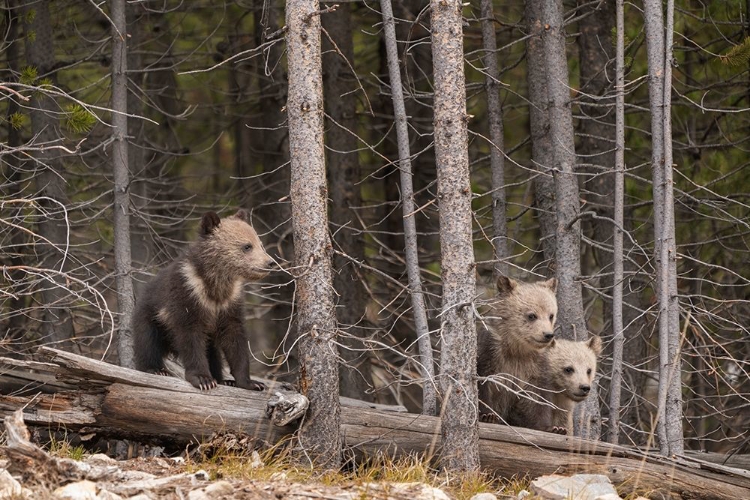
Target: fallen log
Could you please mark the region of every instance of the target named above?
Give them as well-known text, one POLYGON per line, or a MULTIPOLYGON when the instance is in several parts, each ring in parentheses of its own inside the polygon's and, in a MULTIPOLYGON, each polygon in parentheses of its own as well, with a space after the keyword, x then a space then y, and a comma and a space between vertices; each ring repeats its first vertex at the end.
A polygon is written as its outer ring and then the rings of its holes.
MULTIPOLYGON (((117 436, 182 440, 199 440, 221 430, 244 432, 273 443, 294 432, 295 426, 276 427, 265 416, 268 399, 280 388, 273 387, 263 392, 253 392, 230 387, 220 387, 204 394, 183 380, 140 373, 76 355, 45 348, 40 353, 48 360, 25 372, 10 360, 0 359, 0 384, 4 383, 2 366, 9 365, 16 385, 26 375, 28 387, 44 384, 54 369, 54 383, 65 386, 49 393, 40 392, 0 396, 0 414, 6 415, 21 407, 27 424, 50 426, 56 424, 71 430, 117 436)), ((750 497, 750 472, 684 457, 670 458, 646 454, 635 449, 526 429, 482 423, 480 427, 480 456, 484 468, 501 476, 589 473, 606 475, 625 494, 636 492, 655 497, 672 496, 688 499, 708 499, 725 500, 750 497)), ((440 441, 440 418, 369 408, 370 404, 342 398, 341 429, 345 445, 361 456, 372 456, 379 453, 437 455, 440 441)))

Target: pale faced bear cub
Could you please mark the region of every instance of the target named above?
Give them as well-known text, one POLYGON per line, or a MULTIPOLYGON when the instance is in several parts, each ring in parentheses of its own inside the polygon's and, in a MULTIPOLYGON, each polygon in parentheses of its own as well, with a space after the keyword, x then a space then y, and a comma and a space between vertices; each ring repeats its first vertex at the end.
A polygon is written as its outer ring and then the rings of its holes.
MULTIPOLYGON (((543 352, 548 349, 554 338, 554 328, 557 312, 557 304, 555 293, 557 283, 555 279, 533 283, 523 283, 503 276, 497 280, 497 296, 486 317, 487 328, 480 327, 478 337, 478 356, 477 371, 480 378, 497 374, 505 378, 504 384, 515 391, 524 389, 528 381, 536 378, 545 371, 542 361, 543 352)), ((508 421, 511 409, 519 400, 517 395, 493 382, 485 381, 479 384, 480 419, 487 422, 508 421)))
POLYGON ((239 388, 262 390, 263 384, 251 381, 249 373, 249 350, 243 322, 243 283, 260 280, 267 275, 274 262, 266 253, 257 234, 249 222, 248 212, 240 209, 235 215, 221 220, 215 212, 208 212, 202 218, 199 239, 191 244, 185 254, 160 271, 147 286, 136 307, 133 322, 135 361, 137 370, 153 373, 165 374, 164 359, 168 354, 176 354, 184 366, 186 380, 200 390, 208 390, 223 382, 221 351, 239 388))
POLYGON ((511 425, 533 428, 561 434, 573 435, 573 411, 576 405, 588 397, 596 374, 597 359, 602 349, 601 337, 593 336, 587 341, 574 341, 562 339, 554 339, 549 348, 544 351, 543 370, 530 380, 533 387, 530 391, 552 403, 554 407, 533 402, 528 399, 521 399, 513 409, 509 418, 511 425))

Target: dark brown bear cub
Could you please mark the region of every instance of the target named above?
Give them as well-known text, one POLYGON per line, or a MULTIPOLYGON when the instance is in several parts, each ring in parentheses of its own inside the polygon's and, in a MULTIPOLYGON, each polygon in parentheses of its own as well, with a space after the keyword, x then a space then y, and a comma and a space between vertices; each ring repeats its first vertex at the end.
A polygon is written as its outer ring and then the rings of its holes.
POLYGON ((249 373, 249 350, 243 320, 243 283, 263 279, 275 263, 266 253, 257 234, 249 222, 248 212, 240 209, 235 215, 221 220, 215 212, 208 212, 202 218, 199 239, 191 244, 186 253, 161 271, 147 286, 136 307, 133 323, 135 358, 136 368, 144 372, 165 373, 164 358, 169 354, 177 354, 185 369, 185 378, 194 386, 206 391, 223 382, 221 352, 227 361, 237 386, 245 389, 262 390, 263 384, 251 381, 249 373))

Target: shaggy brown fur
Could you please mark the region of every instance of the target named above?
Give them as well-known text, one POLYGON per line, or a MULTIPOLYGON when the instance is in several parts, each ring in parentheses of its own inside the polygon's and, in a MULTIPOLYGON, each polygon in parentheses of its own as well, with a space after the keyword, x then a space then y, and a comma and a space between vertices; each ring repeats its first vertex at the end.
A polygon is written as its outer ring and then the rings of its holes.
POLYGON ((601 337, 593 336, 587 341, 579 342, 556 338, 544 353, 544 361, 545 371, 530 379, 530 395, 544 398, 555 407, 539 403, 523 398, 515 407, 510 418, 512 425, 528 427, 557 433, 573 435, 573 411, 576 405, 589 395, 593 381, 596 375, 597 359, 602 349, 601 337), (532 414, 536 418, 528 418, 532 414))
POLYGON ((480 377, 498 375, 509 390, 492 381, 484 381, 479 384, 480 416, 485 421, 508 421, 512 406, 517 403, 518 397, 514 392, 524 389, 528 381, 544 371, 542 352, 548 348, 554 337, 554 328, 557 312, 557 304, 555 295, 556 279, 533 283, 522 283, 506 277, 500 277, 497 282, 497 296, 486 318, 487 328, 480 328, 478 338, 478 359, 477 372, 480 377))
POLYGON ((202 219, 199 240, 192 243, 185 254, 160 271, 148 285, 137 304, 133 322, 134 342, 136 369, 153 373, 165 373, 164 357, 171 353, 177 355, 185 368, 185 378, 197 388, 208 390, 223 382, 221 353, 223 352, 237 386, 248 389, 261 390, 264 385, 249 378, 249 351, 243 321, 243 283, 261 280, 274 265, 274 261, 267 255, 257 234, 249 223, 248 212, 241 210, 232 216, 221 220, 215 212, 207 212, 202 219))

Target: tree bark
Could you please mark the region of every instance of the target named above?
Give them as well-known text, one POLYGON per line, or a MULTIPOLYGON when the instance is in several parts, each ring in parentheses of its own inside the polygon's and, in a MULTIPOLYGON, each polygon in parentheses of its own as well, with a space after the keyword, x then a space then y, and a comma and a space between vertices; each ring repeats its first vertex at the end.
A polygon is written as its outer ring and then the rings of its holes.
POLYGON ((291 195, 293 228, 295 245, 295 261, 299 274, 297 278, 297 324, 299 340, 300 390, 310 401, 310 407, 299 436, 301 447, 315 465, 327 468, 337 468, 341 461, 340 412, 336 338, 337 334, 332 285, 331 255, 332 249, 328 230, 325 155, 323 141, 323 102, 321 56, 321 29, 318 0, 288 0, 286 17, 288 30, 287 36, 289 79, 289 96, 287 105, 291 162, 291 195))
POLYGON ((529 123, 532 147, 532 165, 539 173, 534 180, 535 211, 539 224, 539 234, 541 243, 543 268, 548 275, 554 273, 555 250, 556 246, 555 197, 555 188, 552 170, 554 162, 550 131, 550 123, 548 113, 548 96, 545 48, 542 36, 544 30, 542 0, 526 0, 525 5, 525 17, 529 36, 526 47, 527 81, 529 97, 529 123))
MULTIPOLYGON (((365 255, 360 226, 354 211, 362 205, 360 186, 360 172, 357 145, 357 128, 356 99, 352 86, 357 77, 350 69, 354 64, 354 52, 352 36, 352 20, 349 4, 342 4, 334 11, 326 14, 321 18, 323 29, 328 33, 323 38, 323 78, 326 112, 330 119, 326 131, 328 168, 331 187, 331 220, 337 246, 357 262, 364 262, 365 255)), ((373 385, 368 353, 362 340, 366 333, 362 325, 367 300, 362 282, 363 278, 353 261, 337 255, 334 259, 334 287, 338 296, 337 319, 341 328, 347 330, 342 336, 339 351, 343 361, 339 373, 341 395, 373 400, 373 394, 367 390, 373 385)))
MULTIPOLYGON (((5 341, 0 349, 7 350, 11 354, 23 351, 25 328, 25 319, 24 315, 25 297, 11 295, 6 299, 8 304, 8 319, 2 326, 5 337, 5 341)), ((21 40, 19 30, 21 19, 18 6, 15 1, 8 0, 5 14, 7 46, 5 50, 8 69, 12 75, 19 74, 20 68, 19 44, 21 40)), ((3 172, 6 183, 6 193, 9 198, 21 198, 22 185, 21 164, 20 158, 14 154, 7 154, 3 159, 5 164, 3 172)), ((11 151, 21 146, 22 142, 21 132, 14 127, 11 120, 14 114, 20 112, 21 108, 15 99, 9 97, 7 107, 6 121, 7 133, 7 147, 11 151)), ((24 244, 24 234, 20 231, 12 231, 10 235, 10 246, 14 249, 10 254, 9 262, 13 266, 20 266, 24 264, 21 249, 24 244)), ((23 272, 9 272, 12 282, 16 283, 23 280, 23 272)), ((10 218, 16 218, 24 212, 22 208, 12 209, 10 218)), ((12 81, 18 81, 14 77, 12 81)))
MULTIPOLYGON (((4 389, 10 380, 27 389, 24 395, 6 395, 8 391, 0 391, 0 415, 8 415, 23 407, 25 423, 47 428, 60 425, 71 431, 95 432, 104 435, 144 439, 169 439, 180 442, 191 442, 218 431, 245 432, 274 444, 294 431, 294 426, 276 427, 265 416, 267 404, 274 391, 256 392, 221 386, 208 393, 202 393, 183 380, 137 372, 80 356, 51 349, 43 349, 42 354, 49 362, 24 362, 0 358, 0 384, 4 389)), ((480 454, 484 470, 503 477, 529 475, 590 473, 607 475, 623 496, 647 492, 650 496, 724 500, 750 497, 750 477, 747 472, 702 461, 701 456, 720 461, 726 457, 702 454, 683 456, 678 460, 650 455, 630 448, 504 425, 480 424, 480 454)), ((395 457, 423 453, 431 448, 441 424, 439 418, 387 411, 369 404, 342 398, 343 445, 351 447, 360 458, 385 453, 395 457)))
POLYGON ((495 23, 492 0, 481 0, 481 24, 484 55, 483 60, 485 66, 486 78, 487 109, 489 128, 491 181, 492 195, 493 234, 492 244, 495 262, 493 266, 493 283, 501 276, 508 276, 508 267, 505 261, 509 257, 506 217, 506 200, 504 184, 504 158, 503 113, 500 98, 499 72, 497 60, 497 46, 495 28, 495 23))
POLYGON ((134 367, 133 343, 131 326, 134 307, 134 294, 133 290, 130 227, 130 180, 127 133, 128 133, 127 43, 126 0, 111 0, 111 7, 113 52, 112 65, 112 127, 113 141, 112 145, 114 184, 114 201, 113 208, 115 275, 118 296, 119 322, 117 343, 120 366, 134 367))
POLYGON ((475 271, 472 236, 472 196, 469 174, 466 104, 461 3, 457 0, 431 0, 432 48, 434 71, 434 139, 437 169, 441 256, 441 274, 443 289, 441 320, 442 351, 440 384, 442 400, 442 465, 451 471, 471 471, 479 468, 477 411, 478 403, 476 380, 476 327, 474 319, 475 271))
MULTIPOLYGON (((31 123, 34 145, 41 149, 32 153, 38 169, 35 173, 36 190, 42 198, 38 203, 46 213, 39 223, 39 235, 53 245, 40 241, 36 242, 35 249, 40 258, 40 268, 58 268, 67 269, 69 226, 68 214, 60 207, 69 205, 64 185, 64 170, 60 150, 51 147, 62 138, 57 126, 55 114, 59 109, 52 99, 43 91, 33 93, 30 105, 31 123)), ((54 81, 55 61, 52 27, 48 2, 38 2, 24 7, 25 18, 32 21, 25 25, 25 43, 27 64, 37 70, 38 79, 48 78, 54 81)), ((48 278, 58 283, 45 288, 41 293, 44 310, 43 342, 58 345, 72 338, 74 332, 71 314, 66 302, 69 292, 64 288, 65 284, 56 275, 48 278)))
MULTIPOLYGON (((554 162, 556 222, 556 266, 558 309, 558 324, 563 338, 585 341, 588 337, 582 300, 580 248, 581 228, 579 219, 579 189, 575 169, 576 164, 575 141, 572 115, 565 41, 562 0, 544 0, 543 10, 545 59, 547 72, 546 77, 549 102, 549 130, 554 162)), ((600 434, 598 395, 596 384, 592 384, 592 391, 584 404, 578 406, 584 409, 576 427, 577 434, 597 440, 600 434)))
POLYGON ((681 453, 683 449, 679 307, 676 278, 676 253, 672 175, 671 98, 671 74, 673 27, 673 1, 667 0, 666 39, 662 1, 644 0, 644 18, 646 34, 649 80, 649 98, 651 114, 652 150, 652 172, 654 207, 654 252, 656 264, 656 286, 659 315, 659 380, 657 433, 662 454, 667 455, 681 453))
MULTIPOLYGON (((282 262, 292 262, 294 253, 291 223, 291 211, 289 199, 290 181, 289 152, 287 118, 284 108, 287 100, 287 77, 281 60, 286 49, 280 41, 271 45, 264 53, 263 74, 258 76, 260 93, 259 102, 261 113, 267 126, 253 133, 261 136, 264 175, 259 178, 262 189, 257 198, 263 203, 257 208, 258 217, 269 229, 267 250, 282 262)), ((266 279, 273 287, 269 293, 273 298, 272 307, 264 319, 266 329, 278 334, 267 338, 268 347, 282 345, 292 320, 293 282, 287 273, 273 273, 266 279)), ((281 6, 269 2, 263 9, 257 8, 254 12, 254 20, 258 28, 255 33, 257 46, 268 41, 268 35, 278 32, 281 18, 281 6)), ((293 370, 297 367, 296 354, 290 353, 290 366, 293 370)), ((289 346, 293 344, 294 338, 288 338, 289 346)))
POLYGON ((394 17, 390 0, 380 0, 390 84, 397 134, 404 234, 405 243, 404 247, 410 294, 420 357, 420 368, 424 379, 422 413, 426 415, 435 415, 437 402, 434 374, 434 362, 419 265, 412 172, 408 127, 398 56, 394 17))
POLYGON ((623 267, 624 179, 625 162, 624 157, 625 148, 624 85, 624 0, 617 0, 615 5, 617 34, 615 62, 615 85, 616 99, 615 120, 616 124, 615 137, 615 182, 614 205, 613 261, 612 320, 613 337, 612 348, 612 367, 609 394, 609 423, 608 438, 609 442, 615 444, 619 443, 620 427, 620 402, 622 384, 624 335, 623 312, 623 267))

